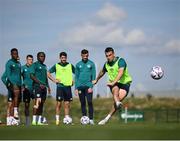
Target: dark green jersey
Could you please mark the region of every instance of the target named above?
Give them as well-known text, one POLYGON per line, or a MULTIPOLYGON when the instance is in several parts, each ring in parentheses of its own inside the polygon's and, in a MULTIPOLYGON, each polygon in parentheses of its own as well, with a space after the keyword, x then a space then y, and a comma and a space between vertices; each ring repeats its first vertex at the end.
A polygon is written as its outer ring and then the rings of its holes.
POLYGON ((21 72, 23 80, 23 82, 22 83, 25 88, 32 90, 33 88, 33 81, 30 77, 30 67, 32 66, 25 65, 23 67, 22 65, 21 72))
POLYGON ((38 83, 34 82, 33 81, 33 85, 36 87, 40 87, 38 86, 41 84, 46 86, 47 88, 48 86, 47 72, 47 68, 46 65, 38 61, 35 62, 35 64, 34 62, 30 68, 30 74, 35 76, 37 80, 39 80, 40 84, 38 83))
POLYGON ((10 84, 10 82, 8 81, 6 72, 4 72, 1 78, 2 81, 5 86, 8 87, 10 84))
POLYGON ((10 59, 6 64, 6 70, 5 70, 7 77, 8 81, 13 85, 21 86, 21 65, 19 61, 12 59, 10 59))
MULTIPOLYGON (((52 66, 49 70, 50 73, 56 73, 56 64, 52 66)), ((67 66, 69 63, 68 62, 64 64, 62 63, 57 63, 63 67, 67 66)), ((59 84, 58 82, 57 87, 64 87, 64 85, 60 83, 59 84)), ((75 73, 75 68, 71 63, 72 67, 72 72, 75 73)))
POLYGON ((92 80, 95 80, 96 76, 96 72, 95 65, 91 60, 87 60, 86 62, 82 60, 83 61, 81 61, 76 64, 75 79, 75 88, 77 88, 81 86, 93 87, 92 80))

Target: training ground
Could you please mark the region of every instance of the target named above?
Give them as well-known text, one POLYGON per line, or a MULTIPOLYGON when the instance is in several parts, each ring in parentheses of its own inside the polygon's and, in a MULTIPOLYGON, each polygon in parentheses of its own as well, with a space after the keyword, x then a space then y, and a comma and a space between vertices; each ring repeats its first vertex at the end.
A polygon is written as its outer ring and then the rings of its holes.
POLYGON ((48 98, 47 101, 44 112, 44 114, 48 121, 49 125, 39 126, 28 126, 24 125, 23 103, 20 108, 21 121, 21 125, 8 127, 5 125, 6 105, 6 96, 0 96, 0 105, 1 109, 0 118, 3 123, 0 126, 0 140, 10 140, 14 139, 19 140, 39 140, 37 139, 46 140, 50 140, 54 139, 61 140, 81 140, 79 139, 86 140, 99 140, 97 139, 106 140, 129 140, 133 139, 140 140, 171 140, 175 139, 180 140, 180 114, 179 110, 180 104, 180 99, 176 98, 155 98, 147 99, 147 97, 141 98, 127 98, 124 102, 125 105, 128 105, 128 108, 140 111, 144 111, 144 117, 143 121, 128 121, 126 124, 123 119, 120 118, 120 113, 118 112, 114 115, 110 121, 105 125, 97 125, 98 121, 99 121, 107 115, 112 103, 112 98, 104 98, 94 99, 94 108, 95 112, 94 117, 96 123, 94 126, 86 125, 81 125, 79 121, 81 116, 79 100, 75 98, 71 106, 71 113, 73 120, 74 125, 66 125, 62 124, 63 112, 61 114, 61 122, 59 126, 55 125, 54 115, 55 113, 54 109, 55 105, 55 100, 52 98, 48 98))

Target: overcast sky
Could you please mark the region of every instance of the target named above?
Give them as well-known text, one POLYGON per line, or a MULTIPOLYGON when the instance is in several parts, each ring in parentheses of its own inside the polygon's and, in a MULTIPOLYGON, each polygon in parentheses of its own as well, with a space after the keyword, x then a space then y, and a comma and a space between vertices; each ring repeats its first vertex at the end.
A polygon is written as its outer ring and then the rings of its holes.
MULTIPOLYGON (((116 55, 125 59, 128 65, 129 71, 133 78, 133 82, 131 88, 132 91, 137 90, 145 90, 149 91, 156 90, 169 90, 180 89, 180 11, 180 0, 0 0, 0 53, 1 57, 0 62, 0 76, 4 71, 5 62, 10 58, 10 48, 18 47, 22 65, 25 63, 25 58, 27 54, 32 54, 36 58, 37 51, 44 51, 47 56, 45 63, 49 68, 57 62, 59 52, 64 51, 68 52, 68 61, 75 65, 80 59, 80 52, 84 47, 90 51, 90 58, 97 66, 97 73, 102 68, 105 61, 104 50, 107 46, 111 46, 115 49, 116 55), (165 73, 164 77, 160 80, 153 80, 149 75, 151 68, 156 65, 158 65, 162 67, 165 73)), ((106 77, 100 81, 96 88, 96 93, 99 93, 103 95, 107 92, 106 83, 106 77)), ((7 93, 4 85, 0 81, 0 93, 7 93)), ((53 90, 53 95, 55 95, 54 87, 56 86, 51 83, 53 90)))

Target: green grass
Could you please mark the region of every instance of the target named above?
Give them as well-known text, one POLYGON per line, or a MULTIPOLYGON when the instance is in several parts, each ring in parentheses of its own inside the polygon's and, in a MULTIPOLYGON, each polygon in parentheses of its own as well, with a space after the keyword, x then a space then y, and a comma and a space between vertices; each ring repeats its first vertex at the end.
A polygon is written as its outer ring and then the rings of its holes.
POLYGON ((134 139, 138 140, 147 139, 151 140, 156 139, 161 139, 166 140, 171 139, 180 139, 180 126, 177 124, 163 124, 131 123, 126 124, 124 123, 112 123, 112 122, 104 126, 97 126, 99 125, 91 126, 87 126, 76 124, 78 125, 66 125, 68 126, 63 125, 57 126, 53 125, 43 126, 33 126, 25 127, 27 126, 11 127, 0 127, 0 139, 17 139, 15 140, 24 139, 22 140, 31 139, 39 139, 43 140, 54 139, 74 139, 72 140, 81 139, 85 140, 98 139, 104 140, 127 139, 134 139))
MULTIPOLYGON (((48 126, 25 126, 23 125, 16 127, 17 126, 9 127, 0 124, 0 139, 14 139, 18 140, 23 139, 39 139, 43 140, 54 139, 81 139, 85 140, 92 139, 113 140, 118 139, 134 139, 138 140, 147 139, 151 140, 156 139, 164 139, 169 140, 176 139, 180 139, 180 118, 177 122, 176 110, 171 109, 180 109, 180 99, 168 98, 153 98, 149 101, 148 99, 144 98, 126 98, 123 102, 129 109, 133 109, 137 110, 144 111, 145 121, 141 122, 129 122, 125 125, 124 121, 119 119, 119 113, 117 112, 112 118, 108 124, 104 126, 98 126, 97 122, 106 116, 110 109, 112 104, 112 98, 106 98, 94 99, 94 117, 96 125, 94 126, 86 126, 80 125, 79 120, 81 116, 80 104, 78 99, 76 97, 71 105, 71 115, 73 119, 74 125, 67 125, 60 124, 60 126, 55 126, 55 99, 51 98, 48 98, 45 105, 44 115, 47 119, 49 124, 48 126), (169 118, 170 122, 166 122, 167 116, 166 118, 167 109, 169 110, 168 113, 170 114, 169 118), (157 116, 155 111, 160 110, 159 115, 159 119, 157 122, 156 118, 157 116)), ((0 96, 0 120, 5 124, 6 114, 6 109, 7 101, 5 96, 0 96)), ((20 112, 22 124, 24 123, 24 112, 23 114, 24 107, 22 102, 20 108, 20 112)), ((60 115, 61 123, 63 118, 63 109, 60 115)), ((31 105, 31 115, 32 113, 32 103, 31 105)))

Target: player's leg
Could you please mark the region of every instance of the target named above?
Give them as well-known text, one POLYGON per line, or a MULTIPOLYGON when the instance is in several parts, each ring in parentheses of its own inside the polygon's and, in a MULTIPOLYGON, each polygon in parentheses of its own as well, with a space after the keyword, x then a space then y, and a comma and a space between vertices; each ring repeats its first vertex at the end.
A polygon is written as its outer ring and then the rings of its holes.
POLYGON ((56 121, 56 125, 59 125, 60 121, 59 115, 60 117, 60 111, 62 103, 62 101, 55 100, 57 101, 56 104, 56 116, 55 117, 56 121))
POLYGON ((88 106, 88 111, 90 120, 90 124, 93 125, 94 125, 93 116, 94 111, 93 104, 92 99, 93 101, 93 93, 88 93, 88 89, 86 89, 86 95, 88 106))
POLYGON ((68 116, 69 116, 70 112, 70 102, 68 101, 64 101, 64 113, 65 117, 68 116))
POLYGON ((56 121, 56 125, 59 125, 60 123, 60 112, 62 104, 62 100, 64 99, 63 94, 63 88, 61 87, 57 87, 56 90, 56 110, 55 108, 56 113, 55 117, 56 121))
POLYGON ((64 89, 63 96, 64 94, 64 112, 65 118, 68 117, 69 119, 70 115, 70 104, 72 100, 72 94, 71 87, 70 86, 62 88, 64 89))
POLYGON ((30 123, 29 111, 30 103, 31 94, 30 90, 26 89, 23 91, 23 95, 24 109, 25 118, 26 122, 25 121, 26 125, 29 125, 30 123))
POLYGON ((42 125, 42 117, 43 109, 45 101, 43 100, 41 100, 40 104, 39 102, 38 114, 38 118, 37 125, 42 125))
POLYGON ((78 89, 79 99, 81 104, 81 108, 82 116, 86 116, 87 115, 86 106, 85 92, 85 90, 81 88, 78 89))
POLYGON ((120 87, 119 93, 119 97, 120 101, 123 101, 126 96, 128 95, 130 87, 130 84, 119 84, 119 89, 120 87))
POLYGON ((14 113, 13 115, 13 106, 14 108, 13 103, 13 98, 12 94, 13 94, 11 90, 8 90, 8 95, 7 102, 8 100, 7 105, 7 126, 10 126, 11 125, 11 121, 13 117, 14 113))
POLYGON ((18 119, 19 117, 18 109, 19 103, 20 87, 15 85, 13 87, 13 94, 14 98, 13 96, 14 104, 14 118, 18 119))
POLYGON ((121 103, 119 97, 119 88, 116 84, 114 87, 110 88, 113 96, 113 101, 114 101, 111 109, 108 115, 102 120, 98 123, 99 125, 103 125, 107 123, 108 121, 116 111, 119 106, 121 103))
POLYGON ((42 117, 44 106, 46 100, 47 94, 47 89, 45 88, 43 89, 41 89, 41 101, 39 105, 39 111, 38 115, 39 115, 38 119, 38 123, 36 124, 40 125, 44 125, 46 124, 42 123, 42 117))
POLYGON ((40 88, 35 88, 35 96, 33 110, 33 116, 32 125, 36 125, 37 123, 37 118, 39 111, 39 105, 41 101, 41 92, 40 88))

